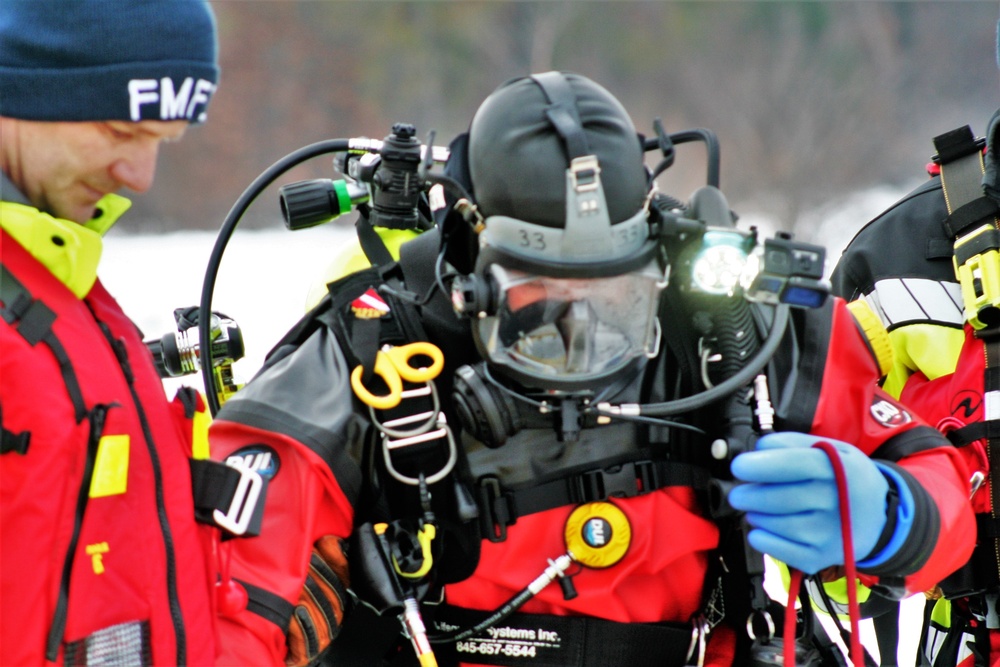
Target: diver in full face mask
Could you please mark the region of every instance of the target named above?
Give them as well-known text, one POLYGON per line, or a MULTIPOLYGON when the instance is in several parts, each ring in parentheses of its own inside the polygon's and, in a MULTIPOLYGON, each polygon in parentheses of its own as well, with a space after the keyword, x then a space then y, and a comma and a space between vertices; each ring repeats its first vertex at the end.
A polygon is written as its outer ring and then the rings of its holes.
MULTIPOLYGON (((856 560, 864 573, 916 590, 958 565, 971 549, 972 524, 951 449, 943 438, 876 387, 877 366, 843 301, 797 312, 755 303, 750 323, 770 354, 744 384, 740 370, 721 378, 687 363, 727 322, 703 323, 697 316, 703 300, 690 294, 680 243, 699 239, 710 205, 663 209, 643 160, 645 147, 623 106, 606 89, 578 74, 550 72, 507 81, 483 102, 466 133, 452 142, 446 174, 455 184, 434 228, 403 246, 398 264, 360 272, 330 285, 330 296, 282 342, 257 376, 222 408, 213 426, 213 452, 222 457, 251 445, 268 448, 281 467, 269 482, 262 538, 233 545, 233 577, 250 584, 251 600, 299 600, 290 629, 247 608, 232 614, 225 639, 244 660, 282 662, 285 630, 300 638, 319 628, 316 650, 340 632, 333 653, 367 650, 363 664, 440 664, 582 666, 775 664, 777 608, 762 595, 759 549, 810 575, 856 560), (431 379, 403 383, 398 403, 375 405, 358 386, 409 372, 400 365, 422 352, 436 372, 434 347, 443 353, 443 369, 431 379), (359 600, 406 626, 394 650, 368 641, 371 626, 350 624, 348 584, 359 600), (848 480, 854 550, 845 555, 832 465, 824 452, 809 446, 820 440, 833 444, 848 480), (724 509, 709 504, 711 477, 727 480, 724 509), (773 408, 758 387, 757 402, 747 398, 760 383, 771 388, 773 408), (310 588, 325 563, 333 575, 310 588), (431 270, 443 256, 456 271, 431 270), (882 460, 868 456, 889 441, 882 460), (298 596, 305 578, 312 602, 298 596), (375 370, 365 378, 366 352, 375 370)), ((798 643, 801 664, 840 664, 806 632, 798 643)), ((711 298, 749 310, 740 291, 711 298)), ((754 350, 746 358, 730 359, 734 368, 753 367, 754 350)))

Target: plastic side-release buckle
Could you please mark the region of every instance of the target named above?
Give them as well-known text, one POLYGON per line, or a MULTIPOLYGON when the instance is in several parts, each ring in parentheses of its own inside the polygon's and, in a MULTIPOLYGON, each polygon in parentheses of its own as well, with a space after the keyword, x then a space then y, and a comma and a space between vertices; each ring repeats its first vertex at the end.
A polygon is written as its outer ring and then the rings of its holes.
POLYGON ((478 488, 483 511, 480 516, 480 522, 481 534, 491 542, 498 543, 505 541, 507 537, 507 527, 516 523, 516 514, 511 507, 509 496, 503 492, 498 478, 491 476, 486 476, 479 480, 478 488))
POLYGON ((624 462, 611 468, 584 472, 571 480, 571 496, 575 502, 583 503, 606 500, 611 497, 627 498, 636 496, 659 488, 655 467, 650 461, 624 462))
POLYGON ((236 470, 240 476, 230 502, 228 509, 224 512, 218 509, 213 510, 213 519, 218 526, 236 536, 243 536, 247 534, 259 534, 260 521, 262 517, 265 482, 261 475, 243 464, 242 459, 230 458, 225 464, 236 470), (251 532, 252 525, 255 530, 251 532))
POLYGON ((990 224, 985 224, 956 239, 955 243, 954 264, 955 273, 960 285, 963 298, 965 318, 975 329, 980 330, 996 322, 1000 305, 1000 232, 990 224))
POLYGON ((601 171, 597 158, 593 155, 588 155, 579 157, 572 160, 569 170, 574 191, 579 193, 593 191, 597 190, 600 185, 600 180, 599 175, 601 171))
POLYGON ((931 157, 931 162, 939 164, 947 164, 973 153, 985 150, 986 142, 985 138, 979 138, 975 137, 970 127, 967 125, 933 137, 933 143, 938 152, 931 157))

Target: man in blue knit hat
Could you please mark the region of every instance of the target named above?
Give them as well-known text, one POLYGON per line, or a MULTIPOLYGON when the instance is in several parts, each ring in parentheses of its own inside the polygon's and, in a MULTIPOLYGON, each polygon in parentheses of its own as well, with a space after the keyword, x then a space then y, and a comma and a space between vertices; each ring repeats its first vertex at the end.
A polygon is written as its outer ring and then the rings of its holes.
POLYGON ((203 121, 218 78, 215 19, 205 0, 2 0, 0 8, 0 330, 0 664, 211 664, 216 660, 213 605, 217 591, 213 541, 219 531, 196 522, 195 513, 209 516, 192 490, 192 478, 208 454, 205 436, 196 432, 204 413, 198 393, 182 389, 170 403, 140 333, 97 279, 103 234, 130 205, 116 190, 146 191, 151 185, 160 144, 181 138, 189 124, 203 121))

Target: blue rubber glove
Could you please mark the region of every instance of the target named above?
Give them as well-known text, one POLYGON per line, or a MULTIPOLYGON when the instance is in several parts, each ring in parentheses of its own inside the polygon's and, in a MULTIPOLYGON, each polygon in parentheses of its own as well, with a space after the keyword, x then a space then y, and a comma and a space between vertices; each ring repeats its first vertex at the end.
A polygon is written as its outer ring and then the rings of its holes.
POLYGON ((752 529, 747 537, 752 547, 808 574, 813 574, 827 567, 844 563, 838 495, 832 466, 826 453, 812 445, 821 440, 828 442, 839 452, 847 480, 854 551, 857 560, 867 557, 877 543, 886 523, 888 482, 874 462, 853 445, 834 440, 796 432, 766 434, 757 441, 757 450, 739 455, 732 461, 731 470, 735 478, 747 483, 735 485, 727 498, 734 508, 744 511, 752 529))

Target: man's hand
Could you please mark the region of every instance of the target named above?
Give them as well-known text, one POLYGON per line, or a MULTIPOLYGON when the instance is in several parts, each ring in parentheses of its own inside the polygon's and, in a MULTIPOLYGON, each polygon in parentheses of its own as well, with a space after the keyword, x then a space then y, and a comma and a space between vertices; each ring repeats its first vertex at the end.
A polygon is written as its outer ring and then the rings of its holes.
POLYGON ((311 557, 309 571, 307 577, 291 619, 287 636, 288 646, 286 665, 300 667, 311 664, 328 648, 339 632, 344 615, 351 609, 352 601, 347 592, 349 581, 347 561, 339 538, 331 535, 323 537, 315 543, 311 557))
POLYGON ((831 443, 840 455, 847 479, 852 535, 856 560, 867 558, 877 544, 886 525, 888 482, 874 462, 853 445, 802 433, 783 432, 765 435, 757 441, 757 450, 738 455, 731 464, 732 475, 746 483, 735 486, 729 494, 729 502, 734 508, 747 512, 746 517, 752 528, 747 539, 754 548, 808 574, 813 574, 829 566, 844 564, 844 556, 838 496, 832 465, 826 453, 811 446, 821 440, 831 443))

